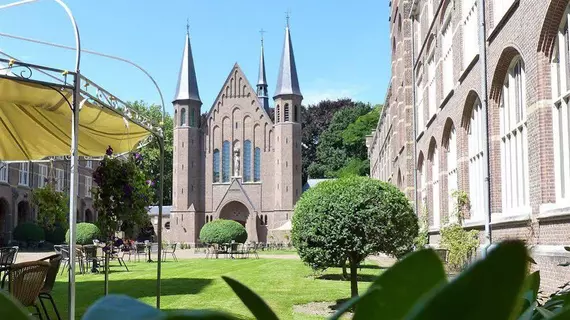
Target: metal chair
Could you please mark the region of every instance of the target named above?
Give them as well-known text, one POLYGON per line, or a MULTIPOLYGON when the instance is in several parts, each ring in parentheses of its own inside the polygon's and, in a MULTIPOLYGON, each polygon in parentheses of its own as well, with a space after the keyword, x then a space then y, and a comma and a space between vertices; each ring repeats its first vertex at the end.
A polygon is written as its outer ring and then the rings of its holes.
POLYGON ((11 264, 9 275, 9 293, 14 297, 25 307, 29 307, 33 306, 37 311, 36 315, 42 320, 43 318, 40 310, 36 303, 39 296, 39 294, 45 283, 46 276, 50 267, 50 263, 43 261, 31 261, 12 265, 11 264))
POLYGON ((178 260, 175 254, 176 249, 177 247, 177 243, 172 244, 174 245, 166 246, 167 247, 163 249, 163 261, 166 261, 166 258, 167 254, 171 254, 173 258, 173 260, 177 262, 178 260))
POLYGON ((56 278, 63 256, 59 253, 42 259, 39 261, 45 261, 49 262, 50 266, 47 273, 44 284, 39 294, 39 300, 41 304, 43 310, 47 318, 47 319, 51 319, 50 318, 45 305, 42 299, 48 299, 51 303, 58 320, 61 320, 61 317, 59 313, 54 300, 51 294, 56 278))
POLYGON ((9 270, 9 268, 16 260, 19 247, 15 246, 11 247, 6 247, 0 248, 0 276, 2 276, 2 281, 1 286, 3 287, 4 286, 5 278, 7 277, 9 270))

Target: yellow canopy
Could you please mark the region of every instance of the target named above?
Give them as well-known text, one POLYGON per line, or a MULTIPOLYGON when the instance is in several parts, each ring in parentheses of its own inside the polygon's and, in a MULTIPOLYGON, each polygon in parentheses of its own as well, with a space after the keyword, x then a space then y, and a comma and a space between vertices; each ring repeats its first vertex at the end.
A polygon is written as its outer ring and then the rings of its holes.
MULTIPOLYGON (((72 113, 69 105, 63 96, 72 102, 72 94, 70 90, 55 90, 46 86, 14 79, 0 78, 0 161, 40 160, 50 156, 61 156, 70 155, 71 143, 71 123, 72 113)), ((80 156, 103 156, 110 145, 116 153, 125 153, 136 147, 138 143, 150 134, 146 129, 132 122, 126 120, 121 116, 111 110, 85 102, 80 110, 79 119, 78 152, 80 156)))

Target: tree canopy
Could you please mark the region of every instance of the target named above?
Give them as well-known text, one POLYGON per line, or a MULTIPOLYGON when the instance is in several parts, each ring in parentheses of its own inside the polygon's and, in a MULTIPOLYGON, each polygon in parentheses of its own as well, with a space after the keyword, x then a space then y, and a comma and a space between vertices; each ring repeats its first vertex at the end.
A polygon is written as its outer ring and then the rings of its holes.
POLYGON ((403 193, 391 184, 365 177, 352 177, 323 182, 305 192, 296 205, 292 221, 293 225, 292 234, 293 243, 303 261, 317 271, 344 263, 348 258, 351 268, 351 294, 357 296, 357 265, 369 255, 382 252, 399 258, 412 250, 415 237, 418 233, 418 223, 417 218, 409 201, 403 193))
POLYGON ((348 175, 367 175, 369 172, 369 164, 365 140, 365 136, 370 134, 371 130, 375 127, 378 120, 380 107, 372 108, 369 104, 358 103, 353 106, 339 110, 335 113, 327 129, 323 131, 319 138, 318 145, 316 149, 316 158, 311 164, 308 169, 308 173, 311 178, 333 178, 348 175))
MULTIPOLYGON (((165 154, 164 163, 164 178, 163 197, 164 205, 172 205, 172 181, 173 159, 173 119, 169 114, 165 114, 163 129, 165 154)), ((160 157, 160 151, 158 142, 155 138, 151 143, 141 149, 140 151, 143 161, 143 167, 148 177, 153 181, 152 186, 155 191, 155 196, 153 200, 153 204, 158 204, 158 189, 160 157)), ((162 110, 161 106, 154 104, 150 105, 142 101, 129 102, 129 106, 139 114, 157 124, 161 122, 162 114, 162 110)))

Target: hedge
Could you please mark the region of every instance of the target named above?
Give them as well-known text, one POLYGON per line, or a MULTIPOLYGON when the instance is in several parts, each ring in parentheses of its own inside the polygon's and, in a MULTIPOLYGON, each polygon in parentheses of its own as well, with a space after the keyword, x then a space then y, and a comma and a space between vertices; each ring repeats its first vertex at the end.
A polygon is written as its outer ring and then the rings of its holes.
POLYGON ((18 225, 13 231, 13 238, 18 241, 28 242, 29 241, 40 241, 45 240, 45 233, 42 227, 41 227, 35 223, 31 222, 26 222, 18 225))
MULTIPOLYGON (((92 244, 92 241, 99 238, 101 233, 99 228, 95 225, 90 223, 78 223, 76 229, 76 244, 83 245, 92 244)), ((65 236, 65 240, 69 245, 69 229, 65 236)))

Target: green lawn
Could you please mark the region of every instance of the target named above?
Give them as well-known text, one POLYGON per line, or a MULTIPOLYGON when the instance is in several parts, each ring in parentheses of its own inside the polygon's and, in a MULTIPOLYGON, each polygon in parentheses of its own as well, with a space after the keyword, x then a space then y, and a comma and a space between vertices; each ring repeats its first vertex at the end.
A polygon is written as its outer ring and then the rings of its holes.
POLYGON ((258 254, 277 255, 295 255, 297 254, 297 250, 293 248, 289 248, 291 249, 278 249, 264 250, 258 251, 257 250, 258 254))
MULTIPOLYGON (((346 281, 339 281, 340 269, 329 269, 319 280, 312 276, 311 270, 298 260, 269 259, 232 260, 228 259, 191 259, 178 262, 163 262, 161 307, 165 310, 184 309, 213 309, 222 310, 246 318, 251 318, 251 314, 220 277, 224 275, 234 278, 247 285, 264 298, 278 315, 283 319, 315 319, 317 318, 293 312, 293 305, 316 301, 332 301, 349 297, 350 291, 350 283, 346 281)), ((138 299, 151 305, 155 305, 156 271, 156 263, 142 263, 129 263, 130 272, 123 271, 117 266, 111 269, 110 280, 110 293, 125 294, 138 299)), ((103 274, 76 275, 77 314, 82 315, 90 304, 103 295, 103 274)), ((59 276, 54 291, 54 296, 61 313, 67 318, 67 275, 59 276)), ((370 264, 361 269, 362 279, 359 290, 364 290, 369 284, 373 277, 382 271, 376 266, 370 264)))

